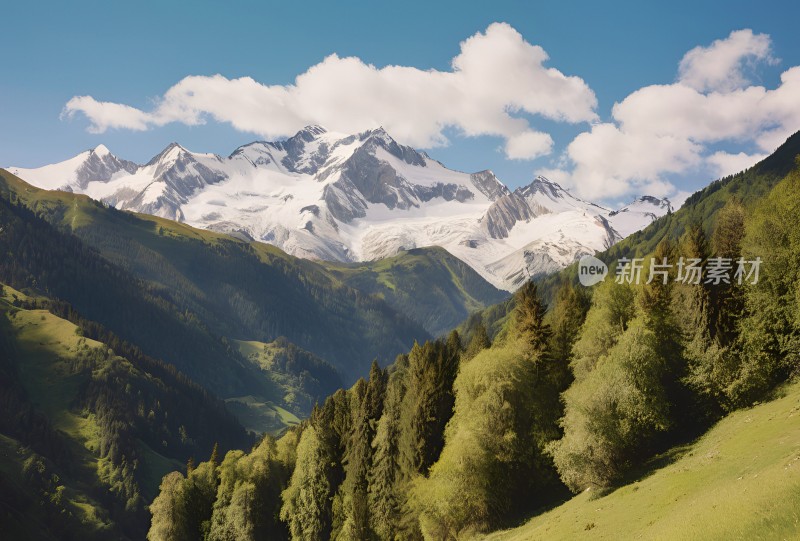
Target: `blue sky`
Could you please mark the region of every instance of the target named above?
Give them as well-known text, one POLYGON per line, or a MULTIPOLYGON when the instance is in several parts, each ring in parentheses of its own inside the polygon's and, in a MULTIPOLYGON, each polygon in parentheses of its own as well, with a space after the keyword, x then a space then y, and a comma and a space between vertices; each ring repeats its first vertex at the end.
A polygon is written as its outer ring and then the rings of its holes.
MULTIPOLYGON (((510 159, 504 146, 509 136, 487 135, 463 136, 463 127, 445 127, 442 132, 450 143, 427 151, 451 168, 470 171, 491 168, 511 187, 527 183, 536 172, 546 172, 585 195, 604 200, 624 200, 638 191, 663 191, 666 196, 700 187, 727 168, 767 153, 776 110, 794 119, 792 105, 784 105, 791 89, 784 89, 781 108, 752 113, 765 117, 760 124, 711 135, 676 129, 668 133, 635 133, 612 115, 612 107, 642 87, 673 84, 679 76, 679 65, 686 52, 728 38, 733 30, 748 29, 769 39, 769 53, 742 54, 738 73, 747 79, 731 87, 693 85, 703 95, 762 86, 768 91, 779 89, 781 73, 800 64, 800 39, 797 32, 800 8, 797 2, 665 2, 657 4, 638 2, 311 2, 79 2, 7 2, 2 7, 3 29, 0 33, 0 164, 31 167, 59 161, 102 143, 119 156, 143 163, 175 139, 191 150, 227 154, 237 146, 263 137, 208 118, 205 124, 191 126, 178 122, 150 126, 145 132, 110 126, 104 133, 89 133, 90 123, 83 111, 64 119, 60 113, 73 96, 88 96, 150 112, 163 94, 186 76, 250 77, 265 85, 286 85, 334 52, 341 58, 354 56, 378 69, 391 64, 448 73, 464 39, 487 30, 493 22, 505 22, 529 44, 542 47, 549 57, 544 66, 581 79, 596 98, 593 121, 563 122, 520 110, 514 115, 527 121, 530 130, 553 138, 549 152, 533 152, 535 159, 510 159), (649 146, 652 135, 664 165, 615 169, 615 164, 649 146), (569 156, 566 148, 581 133, 597 132, 581 139, 584 147, 607 149, 603 162, 575 144, 569 156), (693 148, 677 148, 664 142, 663 137, 692 139, 693 148), (608 125, 605 135, 591 124, 608 125), (671 161, 687 161, 682 167, 670 166, 671 161)), ((630 115, 636 118, 639 110, 632 103, 630 115)))

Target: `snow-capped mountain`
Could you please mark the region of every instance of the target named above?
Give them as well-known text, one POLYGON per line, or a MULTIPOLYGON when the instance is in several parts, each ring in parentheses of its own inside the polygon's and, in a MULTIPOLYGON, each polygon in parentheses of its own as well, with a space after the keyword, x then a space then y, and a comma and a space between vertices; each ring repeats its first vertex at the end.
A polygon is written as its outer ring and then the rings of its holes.
POLYGON ((296 256, 337 261, 359 261, 387 257, 405 249, 439 245, 466 262, 490 282, 503 289, 514 290, 528 277, 556 271, 583 255, 602 250, 672 210, 668 200, 644 196, 616 212, 577 198, 542 176, 529 184, 511 192, 490 170, 469 174, 449 169, 423 152, 398 144, 381 128, 353 135, 330 133, 320 126, 308 126, 286 141, 256 142, 238 148, 228 157, 190 152, 174 142, 144 166, 121 160, 102 145, 64 162, 35 169, 7 168, 10 172, 39 187, 84 193, 118 208, 162 216, 196 226, 271 243, 296 256))

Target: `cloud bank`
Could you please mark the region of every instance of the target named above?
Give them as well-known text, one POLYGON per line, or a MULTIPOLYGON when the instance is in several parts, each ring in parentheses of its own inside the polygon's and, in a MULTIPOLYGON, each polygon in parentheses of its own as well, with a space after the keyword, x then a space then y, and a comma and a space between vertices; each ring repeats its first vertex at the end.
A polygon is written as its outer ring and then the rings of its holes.
POLYGON ((567 147, 560 167, 545 171, 587 198, 609 199, 639 193, 670 196, 677 190, 667 179, 670 175, 706 172, 719 176, 732 174, 754 164, 776 148, 790 135, 800 128, 800 66, 782 72, 780 85, 772 90, 753 84, 746 74, 762 64, 774 64, 769 36, 740 29, 706 47, 697 47, 686 53, 679 65, 677 79, 673 84, 647 86, 635 91, 613 106, 611 122, 593 124, 590 130, 577 136, 567 147), (709 150, 712 145, 725 143, 752 146, 756 151, 751 154, 709 150))
POLYGON ((559 122, 575 123, 590 122, 597 119, 595 94, 583 80, 546 66, 548 55, 541 47, 527 43, 518 32, 507 24, 495 23, 461 43, 460 54, 453 59, 451 71, 422 70, 403 66, 374 67, 354 57, 329 56, 297 77, 293 85, 264 85, 250 78, 228 79, 220 75, 186 77, 168 90, 150 112, 119 104, 99 101, 90 96, 76 96, 67 103, 63 113, 68 117, 81 113, 89 119, 91 132, 102 133, 110 129, 144 130, 174 122, 190 125, 203 124, 208 119, 229 123, 236 129, 269 138, 291 135, 307 124, 320 124, 337 131, 352 133, 382 125, 396 138, 413 146, 428 148, 447 144, 444 129, 456 128, 466 135, 495 135, 506 139, 506 157, 513 159, 530 159, 550 153, 554 144, 550 135, 533 129, 524 115, 536 115, 559 122))
POLYGON ((548 54, 539 46, 529 43, 509 24, 497 23, 463 41, 449 71, 427 70, 404 66, 375 67, 357 58, 331 55, 301 74, 289 85, 266 85, 248 77, 229 79, 219 75, 186 77, 167 90, 148 111, 87 96, 75 96, 64 106, 64 118, 82 114, 89 120, 89 131, 99 134, 111 129, 146 130, 172 123, 199 125, 211 120, 232 125, 235 129, 267 138, 288 137, 307 124, 320 124, 339 132, 354 133, 382 125, 401 142, 425 149, 449 144, 444 131, 453 128, 465 136, 493 135, 503 138, 506 158, 527 161, 553 153, 554 143, 551 135, 531 125, 539 118, 586 127, 556 156, 555 167, 536 169, 589 199, 606 200, 638 194, 673 195, 678 192, 669 179, 675 175, 734 173, 760 160, 800 126, 800 67, 785 69, 776 88, 768 89, 751 81, 758 67, 775 64, 770 36, 746 29, 732 32, 728 37, 688 51, 678 65, 675 82, 638 89, 613 106, 610 120, 599 119, 595 94, 584 80, 547 66, 548 54), (720 150, 726 143, 752 149, 750 153, 720 150))

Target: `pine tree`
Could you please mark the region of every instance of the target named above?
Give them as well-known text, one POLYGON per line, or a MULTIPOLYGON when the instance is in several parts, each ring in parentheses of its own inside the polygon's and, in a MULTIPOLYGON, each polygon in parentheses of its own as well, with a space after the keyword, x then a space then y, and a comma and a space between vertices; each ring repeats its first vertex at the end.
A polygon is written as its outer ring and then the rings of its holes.
POLYGON ((220 459, 219 446, 218 442, 215 442, 212 451, 210 458, 210 462, 217 467, 220 463, 220 459))
POLYGON ((405 391, 404 380, 407 358, 400 357, 395 364, 395 370, 388 383, 383 413, 378 424, 373 444, 374 452, 373 464, 369 474, 369 501, 371 529, 379 539, 395 539, 399 526, 402 507, 402 499, 398 492, 398 481, 400 477, 399 449, 400 413, 405 391))
MULTIPOLYGON (((709 317, 711 325, 712 337, 716 339, 722 347, 730 346, 737 338, 737 322, 741 318, 744 308, 744 294, 742 286, 738 284, 736 280, 731 279, 728 284, 723 281, 710 287, 709 317)), ((730 260, 735 270, 737 260, 742 256, 742 248, 741 243, 745 233, 744 221, 745 217, 745 210, 741 203, 735 198, 731 200, 718 212, 716 226, 712 237, 713 257, 730 260)))
POLYGON ((586 290, 576 288, 568 280, 558 290, 553 308, 548 314, 548 320, 552 333, 549 346, 554 364, 554 384, 562 393, 572 381, 572 374, 569 367, 573 357, 573 349, 590 306, 590 297, 586 294, 586 290))
POLYGON ((339 491, 341 506, 341 517, 335 517, 334 524, 341 524, 341 529, 334 528, 334 539, 359 541, 368 540, 369 534, 367 492, 368 485, 367 476, 371 460, 371 442, 372 436, 368 408, 367 384, 363 379, 359 379, 349 392, 352 418, 344 458, 345 477, 339 491))
POLYGON ((467 360, 471 359, 477 355, 482 350, 487 349, 491 346, 491 342, 489 338, 487 330, 481 318, 473 329, 469 343, 464 353, 463 358, 467 360))
POLYGON ((331 490, 328 478, 327 467, 329 458, 324 451, 322 443, 313 425, 309 425, 303 431, 297 450, 297 462, 288 487, 282 494, 283 506, 280 513, 281 520, 288 522, 291 539, 295 541, 327 541, 330 532, 329 515, 329 501, 331 490))
POLYGON ((151 527, 147 535, 148 541, 188 541, 192 538, 187 528, 184 498, 183 476, 178 472, 172 472, 163 477, 158 495, 150 506, 152 517, 151 527))
POLYGON ((406 386, 407 392, 400 420, 401 428, 400 453, 404 471, 409 477, 419 473, 425 473, 436 460, 444 444, 444 428, 451 416, 454 399, 452 388, 458 369, 459 354, 453 351, 440 341, 432 341, 420 346, 416 343, 409 354, 406 386))
POLYGON ((545 351, 551 335, 551 330, 545 322, 546 306, 539 297, 536 282, 529 281, 515 294, 515 314, 516 328, 519 335, 530 345, 531 351, 538 352, 545 351))

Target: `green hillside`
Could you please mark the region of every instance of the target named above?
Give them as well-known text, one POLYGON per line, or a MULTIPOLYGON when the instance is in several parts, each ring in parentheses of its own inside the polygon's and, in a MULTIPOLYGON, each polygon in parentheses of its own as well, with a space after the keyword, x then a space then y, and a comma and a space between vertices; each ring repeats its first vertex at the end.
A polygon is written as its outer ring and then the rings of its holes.
MULTIPOLYGON (((271 246, 253 242, 249 243, 220 234, 199 230, 168 220, 118 211, 79 195, 36 189, 5 171, 0 171, 0 197, 20 203, 60 231, 71 234, 124 272, 134 276, 173 304, 178 314, 190 323, 219 338, 269 342, 281 336, 332 364, 348 383, 366 372, 375 356, 387 363, 417 340, 430 336, 423 328, 379 299, 342 284, 322 267, 310 261, 294 258, 271 246)), ((188 361, 185 350, 176 347, 168 353, 154 349, 166 347, 163 340, 153 341, 152 329, 125 326, 132 341, 184 369, 188 361)), ((82 294, 55 292, 94 319, 104 323, 108 314, 89 312, 78 304, 85 301, 82 294)), ((207 366, 198 366, 186 372, 207 386, 220 377, 203 377, 195 372, 207 366)), ((123 328, 109 325, 122 335, 123 328)))
POLYGON ((522 527, 488 536, 488 540, 516 541, 585 539, 589 540, 662 539, 704 540, 765 540, 796 539, 800 529, 800 385, 796 383, 780 391, 776 400, 731 414, 695 442, 675 448, 651 461, 640 477, 606 493, 588 491, 538 516, 522 527))
POLYGON ((456 327, 472 313, 502 301, 508 294, 492 286, 466 264, 441 248, 434 247, 409 250, 392 257, 377 261, 351 264, 347 265, 330 263, 324 264, 344 283, 363 292, 376 295, 383 299, 391 306, 420 323, 434 336, 441 336, 456 327))
POLYGON ((86 337, 99 329, 73 313, 77 324, 52 314, 47 308, 58 309, 46 299, 30 297, 7 286, 0 286, 0 403, 4 404, 0 427, 0 516, 12 533, 11 538, 84 539, 118 537, 140 538, 146 528, 146 505, 157 493, 161 477, 172 470, 182 468, 189 457, 206 458, 216 443, 227 449, 248 446, 253 441, 220 402, 167 366, 137 353, 135 349, 120 344, 113 335, 106 333, 106 342, 86 337))

